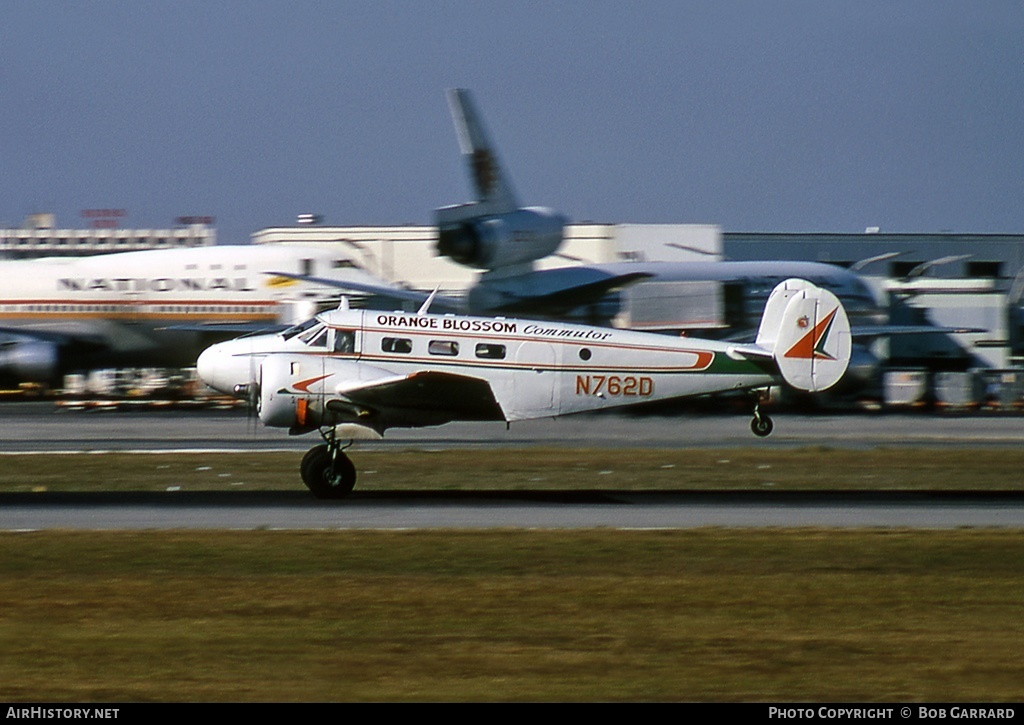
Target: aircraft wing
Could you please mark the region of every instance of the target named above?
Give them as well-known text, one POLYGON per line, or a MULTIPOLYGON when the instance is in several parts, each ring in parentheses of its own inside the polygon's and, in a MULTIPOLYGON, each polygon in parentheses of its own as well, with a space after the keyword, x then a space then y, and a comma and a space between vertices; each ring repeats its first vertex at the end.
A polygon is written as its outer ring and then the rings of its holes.
POLYGON ((151 343, 137 332, 107 322, 97 321, 54 320, 43 322, 10 322, 0 326, 0 377, 9 378, 17 382, 56 382, 64 368, 61 364, 62 357, 71 360, 83 367, 106 367, 110 359, 137 349, 146 350, 151 343))
POLYGON ((645 272, 631 272, 564 288, 551 293, 522 298, 498 306, 491 312, 502 313, 552 315, 562 314, 578 307, 597 302, 608 293, 655 276, 645 272))
MULTIPOLYGON (((80 323, 75 321, 65 322, 56 321, 52 322, 17 324, 0 326, 0 335, 16 338, 26 338, 57 346, 75 346, 79 349, 106 349, 114 346, 109 332, 100 326, 80 323)), ((6 344, 17 343, 16 339, 6 344)))
POLYGON ((186 324, 167 325, 156 329, 162 330, 183 331, 188 332, 236 334, 272 334, 284 331, 293 325, 288 324, 251 322, 252 323, 238 322, 210 322, 208 323, 186 324))
POLYGON ((409 375, 381 378, 339 388, 337 392, 343 400, 328 402, 327 408, 344 410, 348 403, 380 410, 422 411, 445 417, 449 416, 474 420, 505 420, 504 415, 488 383, 484 380, 467 376, 434 371, 420 371, 409 375))
MULTIPOLYGON (((410 301, 421 304, 427 300, 429 294, 417 291, 383 285, 376 285, 344 280, 274 271, 265 273, 272 276, 278 276, 314 284, 402 301, 410 301)), ((433 303, 440 307, 442 311, 461 311, 461 305, 459 301, 453 298, 442 296, 435 296, 433 303)))
POLYGON ((956 334, 983 333, 989 331, 981 328, 932 326, 928 325, 868 325, 851 327, 851 333, 854 338, 871 338, 897 335, 918 334, 956 334))
MULTIPOLYGON (((914 334, 955 334, 984 333, 989 331, 981 328, 951 327, 920 325, 861 325, 851 327, 851 336, 855 339, 862 341, 868 341, 881 337, 914 334)), ((753 341, 756 331, 752 330, 746 330, 729 336, 725 339, 739 343, 729 348, 737 353, 749 357, 757 357, 758 353, 755 346, 742 344, 753 341)))

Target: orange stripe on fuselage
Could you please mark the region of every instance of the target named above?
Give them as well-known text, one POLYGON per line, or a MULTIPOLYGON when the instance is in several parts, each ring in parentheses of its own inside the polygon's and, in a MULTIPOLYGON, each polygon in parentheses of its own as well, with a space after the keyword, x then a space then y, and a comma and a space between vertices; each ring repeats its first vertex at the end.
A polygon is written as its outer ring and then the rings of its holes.
MULTIPOLYGON (((363 327, 363 332, 405 337, 427 337, 435 339, 470 339, 494 342, 537 342, 585 347, 648 352, 685 353, 697 356, 697 360, 693 365, 680 368, 688 370, 703 370, 710 366, 715 356, 715 352, 704 350, 688 349, 594 341, 582 339, 569 339, 512 335, 463 332, 439 330, 420 330, 413 328, 393 328, 363 327)), ((336 329, 355 329, 352 325, 327 325, 336 329)), ((622 369, 621 364, 608 369, 622 369)), ((410 359, 396 357, 386 359, 410 359)), ((437 358, 428 358, 436 362, 437 358)), ((609 332, 616 331, 609 327, 609 332)))

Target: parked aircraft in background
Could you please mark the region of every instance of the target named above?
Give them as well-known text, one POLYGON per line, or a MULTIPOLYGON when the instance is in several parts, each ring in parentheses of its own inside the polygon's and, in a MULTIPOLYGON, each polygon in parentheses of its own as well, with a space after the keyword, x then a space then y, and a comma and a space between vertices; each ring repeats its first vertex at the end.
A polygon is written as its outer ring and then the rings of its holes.
POLYGON ((0 377, 16 382, 52 382, 65 372, 106 367, 191 366, 205 346, 243 331, 302 320, 318 311, 317 301, 338 296, 322 285, 266 274, 275 270, 329 277, 350 292, 382 293, 400 297, 406 291, 392 288, 331 250, 295 247, 210 246, 187 249, 141 251, 82 257, 0 262, 0 377))
MULTIPOLYGON (((281 334, 249 336, 211 346, 198 358, 198 374, 212 388, 256 400, 260 419, 268 426, 283 427, 296 434, 320 430, 325 442, 309 450, 300 465, 301 478, 317 497, 334 498, 346 495, 356 483, 356 469, 342 450, 341 440, 382 436, 388 428, 430 426, 458 420, 519 421, 724 391, 761 391, 784 380, 796 389, 815 393, 833 386, 847 370, 851 347, 849 322, 841 302, 830 292, 794 278, 777 286, 769 298, 754 343, 732 343, 547 321, 428 314, 429 301, 415 314, 355 311, 344 305, 281 334)), ((759 410, 759 397, 753 401, 752 431, 762 437, 772 432, 772 421, 759 410)))
POLYGON ((467 294, 466 309, 472 314, 515 314, 604 325, 622 323, 631 329, 683 333, 696 332, 705 337, 742 341, 752 339, 771 290, 781 281, 791 278, 802 278, 837 295, 848 312, 856 342, 850 370, 856 384, 877 379, 879 360, 869 347, 879 337, 895 334, 958 332, 964 331, 927 325, 889 325, 888 309, 861 276, 848 269, 818 262, 776 260, 754 261, 633 261, 598 264, 587 263, 539 271, 535 263, 555 253, 561 245, 566 218, 546 208, 522 208, 467 90, 449 90, 448 100, 475 196, 474 202, 437 209, 438 253, 460 264, 483 270, 467 294), (630 296, 630 315, 622 321, 623 295, 630 296))

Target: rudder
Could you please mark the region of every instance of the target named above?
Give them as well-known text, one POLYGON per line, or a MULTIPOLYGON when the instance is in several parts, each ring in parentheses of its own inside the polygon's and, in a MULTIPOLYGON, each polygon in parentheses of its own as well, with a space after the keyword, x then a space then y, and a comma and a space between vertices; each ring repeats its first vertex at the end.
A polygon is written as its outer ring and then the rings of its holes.
MULTIPOLYGON (((790 293, 774 335, 773 353, 783 379, 795 388, 810 392, 819 392, 834 386, 846 372, 851 355, 852 337, 848 318, 842 304, 835 295, 827 290, 806 283, 803 287, 790 293)), ((768 322, 767 308, 764 322, 768 322)))

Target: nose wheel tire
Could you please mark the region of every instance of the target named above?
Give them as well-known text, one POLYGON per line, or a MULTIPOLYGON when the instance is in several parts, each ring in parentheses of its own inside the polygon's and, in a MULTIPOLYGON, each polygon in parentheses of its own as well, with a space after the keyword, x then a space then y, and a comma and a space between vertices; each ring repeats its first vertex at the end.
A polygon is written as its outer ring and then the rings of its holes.
POLYGON ((343 498, 351 492, 356 482, 356 469, 346 454, 339 450, 333 453, 327 444, 321 444, 309 450, 304 456, 300 465, 300 472, 304 483, 317 498, 326 499, 336 499, 343 498))

